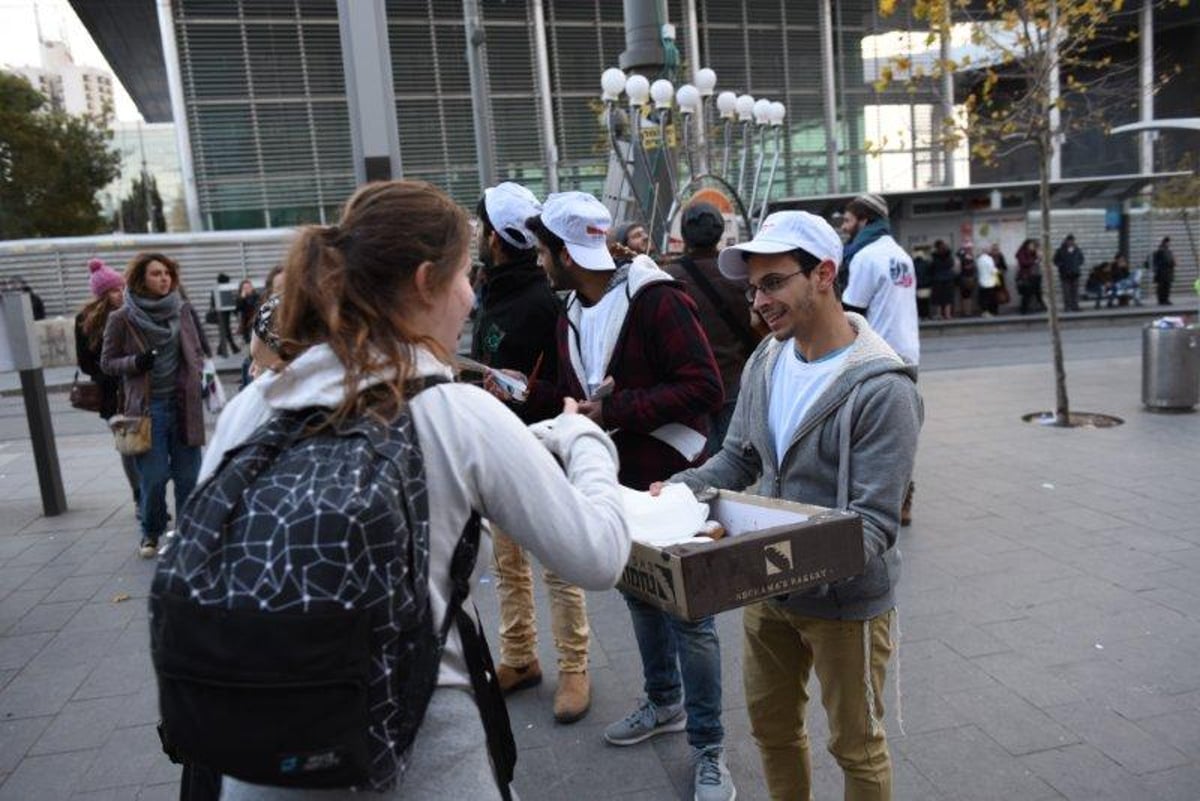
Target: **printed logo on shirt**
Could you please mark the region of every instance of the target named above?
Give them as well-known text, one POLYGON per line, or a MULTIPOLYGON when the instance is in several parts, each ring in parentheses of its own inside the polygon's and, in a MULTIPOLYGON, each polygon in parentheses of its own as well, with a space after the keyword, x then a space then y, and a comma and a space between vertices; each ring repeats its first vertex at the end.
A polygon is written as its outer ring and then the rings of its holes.
POLYGON ((483 337, 482 343, 485 350, 491 353, 495 353, 498 350, 503 339, 507 334, 494 323, 487 329, 483 337))
POLYGON ((912 272, 907 264, 898 260, 892 260, 889 269, 890 279, 894 285, 907 288, 913 286, 915 282, 912 272))
POLYGON ((786 540, 765 546, 763 552, 766 565, 766 575, 769 576, 791 571, 794 567, 792 556, 791 542, 786 540))

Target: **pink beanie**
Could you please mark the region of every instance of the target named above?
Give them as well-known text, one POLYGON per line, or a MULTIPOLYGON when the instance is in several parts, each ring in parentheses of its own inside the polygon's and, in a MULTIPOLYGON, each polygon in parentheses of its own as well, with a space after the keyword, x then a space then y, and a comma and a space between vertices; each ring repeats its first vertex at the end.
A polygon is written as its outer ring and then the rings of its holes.
POLYGON ((98 298, 103 296, 112 289, 121 289, 125 285, 122 275, 111 269, 100 258, 93 258, 87 263, 91 273, 90 280, 90 288, 94 297, 98 298))

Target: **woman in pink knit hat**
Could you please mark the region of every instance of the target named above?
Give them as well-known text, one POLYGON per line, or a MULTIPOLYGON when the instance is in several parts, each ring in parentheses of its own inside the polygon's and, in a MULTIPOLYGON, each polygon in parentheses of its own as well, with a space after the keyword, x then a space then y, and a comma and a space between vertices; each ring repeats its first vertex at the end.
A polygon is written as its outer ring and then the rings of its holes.
MULTIPOLYGON (((89 283, 92 299, 85 304, 75 318, 75 337, 78 366, 100 389, 99 416, 106 421, 117 413, 120 379, 105 374, 100 366, 104 330, 110 313, 123 305, 124 277, 110 268, 98 257, 87 262, 90 273, 89 283)), ((139 475, 135 456, 121 456, 122 465, 133 495, 135 509, 139 509, 139 475)))

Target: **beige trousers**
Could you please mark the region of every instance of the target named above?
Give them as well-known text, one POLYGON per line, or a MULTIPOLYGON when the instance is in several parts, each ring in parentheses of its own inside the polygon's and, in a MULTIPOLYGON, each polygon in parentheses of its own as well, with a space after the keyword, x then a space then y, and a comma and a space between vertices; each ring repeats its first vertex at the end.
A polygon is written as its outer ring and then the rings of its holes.
POLYGON ((846 801, 886 801, 891 798, 892 770, 883 722, 883 697, 886 666, 892 650, 890 631, 893 609, 867 621, 826 620, 796 615, 771 602, 749 605, 744 612, 744 686, 752 733, 758 746, 772 801, 812 801, 811 761, 805 715, 808 699, 807 684, 811 671, 817 675, 830 730, 828 748, 843 770, 846 801))
MULTIPOLYGON (((493 524, 494 563, 500 611, 500 641, 501 663, 514 668, 524 667, 537 659, 537 639, 532 568, 529 556, 522 547, 493 524)), ((589 630, 584 592, 581 588, 568 584, 547 569, 542 573, 550 596, 552 630, 558 655, 559 672, 581 672, 587 669, 589 630)))

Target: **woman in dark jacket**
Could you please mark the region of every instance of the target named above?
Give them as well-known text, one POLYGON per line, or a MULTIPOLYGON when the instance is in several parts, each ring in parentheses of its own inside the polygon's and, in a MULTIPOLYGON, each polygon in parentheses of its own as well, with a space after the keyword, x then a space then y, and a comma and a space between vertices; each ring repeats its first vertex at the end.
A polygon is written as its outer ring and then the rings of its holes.
POLYGON ((162 254, 144 253, 136 255, 126 270, 127 290, 122 308, 110 314, 104 336, 101 365, 105 373, 123 379, 124 415, 151 417, 152 445, 148 452, 136 457, 140 473, 141 535, 140 554, 145 558, 154 558, 167 521, 166 482, 174 483, 176 515, 194 488, 200 466, 204 432, 201 386, 202 361, 209 349, 197 314, 180 289, 178 264, 162 254))
MULTIPOLYGON (((100 388, 101 396, 99 415, 105 421, 117 414, 120 380, 104 373, 100 365, 104 331, 110 314, 123 305, 124 279, 120 274, 110 268, 99 258, 93 258, 88 263, 90 274, 89 284, 93 299, 84 306, 75 318, 75 336, 78 367, 100 388)), ((140 480, 135 457, 121 455, 121 461, 140 517, 140 480)))
POLYGON ((935 243, 931 258, 932 282, 932 302, 934 319, 949 319, 953 316, 954 294, 956 279, 954 256, 946 242, 938 239, 935 243))

